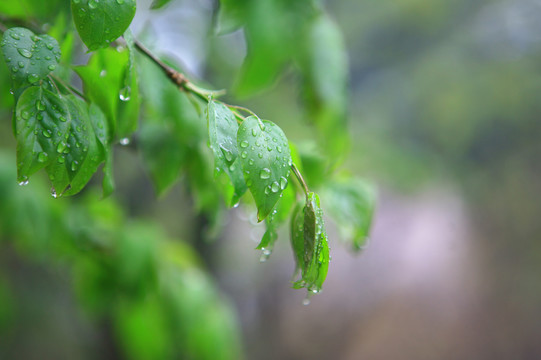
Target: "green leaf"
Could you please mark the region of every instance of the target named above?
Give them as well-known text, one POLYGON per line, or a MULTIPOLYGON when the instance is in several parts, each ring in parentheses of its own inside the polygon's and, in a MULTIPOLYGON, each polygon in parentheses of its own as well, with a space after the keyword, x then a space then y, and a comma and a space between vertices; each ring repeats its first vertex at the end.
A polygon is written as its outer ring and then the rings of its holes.
POLYGON ((81 38, 90 51, 94 51, 106 47, 124 33, 130 24, 135 14, 136 8, 136 0, 71 0, 72 10, 72 15, 78 32, 81 38))
POLYGON ((264 251, 260 260, 263 261, 269 257, 274 247, 274 244, 278 238, 278 229, 288 218, 292 208, 296 200, 294 186, 289 186, 283 191, 282 195, 269 215, 265 220, 266 230, 259 245, 255 248, 264 251))
POLYGON ((169 3, 172 0, 153 0, 151 7, 151 9, 157 9, 161 8, 169 3))
POLYGON ((212 100, 208 102, 207 113, 207 120, 209 135, 209 145, 214 154, 215 162, 215 176, 218 176, 221 171, 227 174, 233 187, 230 191, 226 191, 226 202, 228 206, 235 206, 247 190, 247 186, 243 177, 241 161, 238 158, 239 153, 237 143, 238 124, 235 116, 227 106, 223 103, 212 100))
POLYGON ((246 18, 246 12, 249 5, 247 0, 220 0, 220 6, 218 15, 217 28, 217 33, 221 35, 229 33, 234 31, 238 29, 244 25, 246 18))
POLYGON ((96 106, 90 114, 88 105, 82 100, 72 95, 69 95, 63 98, 68 109, 68 118, 69 130, 68 135, 65 140, 60 142, 56 149, 58 154, 57 160, 48 165, 46 169, 53 186, 53 196, 58 197, 64 195, 73 195, 81 191, 96 171, 98 167, 105 159, 106 155, 100 140, 98 136, 103 137, 105 132, 101 130, 106 126, 105 118, 96 106), (99 130, 99 135, 97 135, 95 129, 99 130))
POLYGON ((246 183, 254 198, 258 211, 258 220, 261 221, 267 217, 280 197, 283 190, 287 186, 291 163, 290 151, 287 139, 282 130, 275 124, 266 120, 262 121, 251 115, 245 119, 239 128, 237 136, 237 142, 240 153, 239 157, 246 183))
MULTIPOLYGON (((0 44, 14 84, 15 89, 23 88, 36 83, 45 78, 52 71, 56 68, 60 59, 60 49, 57 41, 53 38, 47 35, 36 36, 33 32, 25 28, 10 28, 4 34, 0 44)), ((16 97, 21 93, 15 93, 16 97)))
POLYGON ((322 142, 335 163, 342 160, 349 145, 349 140, 347 128, 347 90, 348 68, 347 54, 340 29, 325 13, 321 12, 307 23, 301 42, 303 49, 300 56, 300 64, 304 79, 303 89, 308 118, 316 125, 322 142))
POLYGON ((17 142, 17 178, 20 183, 26 182, 33 173, 55 161, 59 155, 59 148, 63 152, 66 137, 69 136, 70 120, 69 111, 66 103, 60 96, 41 87, 31 86, 22 93, 17 103, 15 111, 15 131, 17 142))
MULTIPOLYGON (((329 260, 329 252, 328 241, 323 218, 323 212, 320 206, 320 201, 317 194, 312 192, 308 194, 306 203, 303 213, 304 217, 303 226, 303 251, 302 266, 301 270, 302 276, 301 280, 294 283, 295 288, 305 287, 311 292, 316 293, 320 291, 327 275, 329 260)), ((299 239, 294 238, 294 249, 297 250, 299 239)), ((294 235, 297 236, 298 229, 294 228, 294 235)))
POLYGON ((130 136, 136 128, 139 115, 139 110, 140 100, 135 71, 132 72, 130 88, 131 92, 129 98, 125 97, 125 74, 129 69, 129 56, 128 51, 118 51, 115 49, 109 48, 95 52, 86 66, 81 66, 74 68, 83 81, 85 95, 98 105, 103 110, 109 123, 109 135, 110 141, 119 138, 130 136))
POLYGON ((341 179, 327 184, 322 195, 327 205, 328 212, 331 217, 337 224, 341 235, 346 241, 351 243, 353 250, 357 251, 362 250, 365 245, 368 238, 375 206, 375 191, 371 186, 363 181, 356 179, 341 179))
POLYGON ((227 106, 222 103, 212 100, 208 102, 207 112, 207 116, 209 136, 209 145, 214 154, 217 167, 225 170, 225 166, 231 166, 238 156, 237 137, 238 125, 235 116, 227 106))
POLYGON ((185 151, 182 145, 172 131, 168 127, 153 123, 146 123, 141 128, 139 135, 140 144, 145 166, 150 174, 158 194, 163 194, 177 179, 184 163, 185 151))
POLYGON ((291 245, 294 253, 296 266, 296 273, 304 268, 304 208, 299 204, 297 204, 291 215, 290 230, 290 235, 291 245))

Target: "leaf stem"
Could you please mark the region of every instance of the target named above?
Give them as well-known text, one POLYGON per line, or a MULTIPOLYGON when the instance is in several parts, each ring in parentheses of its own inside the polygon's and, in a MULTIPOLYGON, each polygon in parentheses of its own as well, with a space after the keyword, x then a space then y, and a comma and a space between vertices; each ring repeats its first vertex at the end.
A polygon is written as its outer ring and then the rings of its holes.
POLYGON ((77 89, 72 86, 72 85, 64 83, 61 79, 56 76, 52 74, 49 74, 49 77, 53 80, 58 82, 67 89, 71 91, 73 93, 77 95, 83 99, 87 102, 89 102, 89 99, 86 98, 84 94, 83 94, 77 89))
POLYGON ((254 112, 247 108, 241 106, 235 105, 226 104, 227 107, 240 110, 248 113, 257 118, 259 118, 254 112))
POLYGON ((205 101, 208 101, 208 96, 211 95, 214 97, 218 97, 225 94, 225 90, 212 91, 200 88, 188 80, 185 75, 166 64, 156 56, 140 42, 136 39, 133 39, 136 49, 146 56, 162 69, 168 78, 180 88, 186 91, 190 92, 199 97, 205 101))
POLYGON ((291 168, 293 171, 298 180, 302 186, 306 196, 307 198, 310 191, 304 179, 300 173, 297 167, 294 163, 292 163, 291 168))

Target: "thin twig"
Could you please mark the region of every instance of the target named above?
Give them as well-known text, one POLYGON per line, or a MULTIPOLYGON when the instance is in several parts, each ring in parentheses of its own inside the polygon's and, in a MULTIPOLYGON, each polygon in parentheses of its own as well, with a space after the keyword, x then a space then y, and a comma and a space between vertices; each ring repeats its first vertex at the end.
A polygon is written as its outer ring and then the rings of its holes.
POLYGON ((59 78, 56 76, 52 74, 48 75, 54 80, 58 82, 64 86, 65 88, 69 90, 73 93, 77 95, 87 102, 89 102, 89 98, 88 100, 85 95, 81 93, 78 89, 75 88, 71 85, 64 82, 59 78))
POLYGON ((248 113, 257 118, 259 118, 254 112, 247 108, 240 106, 236 105, 232 105, 226 104, 227 107, 237 109, 248 113))
POLYGON ((308 195, 310 192, 310 191, 304 179, 300 173, 298 169, 294 163, 292 163, 291 168, 293 171, 295 175, 301 184, 302 186, 306 196, 308 197, 308 195))

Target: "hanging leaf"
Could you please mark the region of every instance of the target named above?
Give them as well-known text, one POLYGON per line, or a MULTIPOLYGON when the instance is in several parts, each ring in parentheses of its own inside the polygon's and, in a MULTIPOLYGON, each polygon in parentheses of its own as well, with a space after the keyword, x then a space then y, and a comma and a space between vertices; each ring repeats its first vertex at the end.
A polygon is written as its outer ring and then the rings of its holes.
POLYGON ((72 10, 72 15, 78 32, 81 38, 90 51, 94 51, 106 47, 124 33, 130 24, 135 14, 136 8, 136 0, 71 0, 72 10))
POLYGON ((281 193, 287 186, 291 163, 291 157, 287 139, 282 131, 275 123, 250 116, 245 119, 239 128, 237 136, 237 140, 243 172, 246 183, 252 194, 258 209, 258 220, 261 221, 267 217, 280 197, 281 193))
POLYGON ((238 156, 237 137, 238 125, 235 116, 227 106, 220 102, 210 100, 207 109, 207 116, 209 136, 209 145, 214 154, 217 168, 221 170, 225 170, 225 166, 231 166, 238 156))
POLYGON ((22 89, 14 94, 17 98, 24 88, 30 85, 35 84, 42 80, 57 67, 60 57, 60 49, 57 41, 50 36, 46 35, 37 36, 31 31, 25 28, 16 27, 8 29, 4 34, 0 44, 7 65, 11 73, 14 89, 22 89))
MULTIPOLYGON (((312 192, 308 194, 306 204, 303 211, 304 218, 303 225, 303 254, 301 271, 302 279, 294 283, 294 288, 300 288, 304 287, 313 293, 319 292, 326 278, 330 258, 329 253, 328 241, 323 218, 323 212, 320 206, 320 201, 317 194, 312 192)), ((299 249, 298 238, 294 238, 294 248, 298 254, 297 247, 299 249)), ((293 236, 297 236, 298 229, 294 229, 293 236)))
POLYGON ((338 228, 343 239, 352 245, 352 249, 356 251, 362 250, 366 244, 371 226, 375 203, 375 193, 372 187, 363 181, 356 179, 342 179, 327 184, 324 189, 324 198, 328 212, 331 217, 339 226, 338 228))
POLYGON ((295 273, 297 273, 303 269, 304 265, 304 208, 299 204, 297 204, 291 215, 290 230, 290 237, 292 249, 295 257, 296 268, 295 273))
POLYGON ((159 9, 168 4, 172 0, 153 0, 151 7, 151 9, 159 9))

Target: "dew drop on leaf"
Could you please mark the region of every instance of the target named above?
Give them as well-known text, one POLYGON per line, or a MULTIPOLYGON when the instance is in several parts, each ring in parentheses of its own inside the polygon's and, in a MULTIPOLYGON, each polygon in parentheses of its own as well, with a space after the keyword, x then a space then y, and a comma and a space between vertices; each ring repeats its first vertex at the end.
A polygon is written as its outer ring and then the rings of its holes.
POLYGON ((128 138, 123 138, 119 140, 120 144, 124 146, 129 145, 130 141, 130 139, 128 138))
POLYGON ((248 141, 244 140, 240 143, 240 147, 243 148, 247 148, 249 145, 248 141))
POLYGON ((29 74, 27 78, 27 79, 29 83, 33 83, 39 80, 39 76, 36 74, 29 74))
POLYGON ((25 57, 26 58, 31 58, 32 56, 32 52, 25 48, 18 48, 17 50, 21 56, 25 57))
POLYGON ((274 193, 278 192, 281 188, 280 189, 280 184, 277 183, 279 182, 273 182, 271 186, 271 191, 274 193))
POLYGON ((265 168, 260 171, 260 178, 263 179, 269 179, 271 174, 271 170, 267 168, 265 168))

